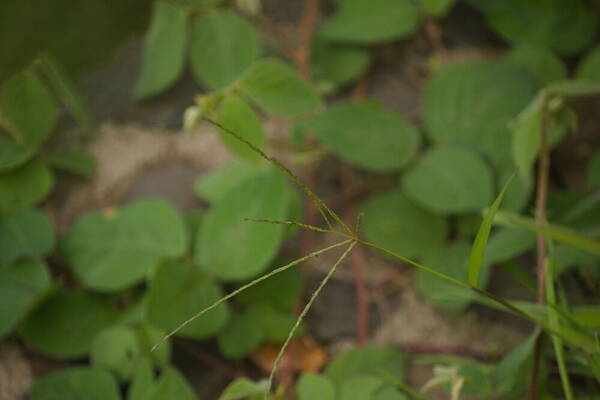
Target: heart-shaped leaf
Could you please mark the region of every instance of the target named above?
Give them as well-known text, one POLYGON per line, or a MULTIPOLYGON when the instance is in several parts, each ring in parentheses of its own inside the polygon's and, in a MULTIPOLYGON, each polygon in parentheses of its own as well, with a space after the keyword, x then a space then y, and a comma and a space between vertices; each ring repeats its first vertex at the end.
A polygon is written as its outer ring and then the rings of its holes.
POLYGON ((372 43, 382 41, 389 41, 407 36, 416 29, 419 19, 418 10, 415 4, 409 0, 373 0, 369 1, 359 0, 345 0, 338 3, 338 8, 331 20, 326 23, 320 33, 324 37, 330 40, 335 41, 362 43, 372 43))
MULTIPOLYGON (((226 128, 235 132, 259 149, 264 149, 266 140, 261 121, 253 109, 243 100, 239 96, 233 95, 227 95, 221 103, 217 118, 218 122, 226 128)), ((233 136, 225 132, 220 132, 220 138, 224 145, 232 152, 242 158, 256 164, 260 163, 262 159, 261 155, 233 136)))
POLYGON ((361 167, 376 171, 389 171, 398 169, 407 164, 417 152, 419 144, 419 138, 416 130, 397 114, 380 108, 375 105, 364 102, 352 102, 332 107, 306 122, 305 128, 311 131, 339 156, 361 167))
POLYGON ((164 257, 177 257, 185 251, 187 244, 187 231, 183 220, 174 208, 163 200, 151 199, 140 201, 122 208, 92 213, 78 220, 70 231, 64 238, 61 244, 61 251, 69 265, 79 279, 87 286, 96 290, 113 291, 129 287, 140 281, 150 269, 158 264, 164 257))
POLYGON ((40 299, 47 292, 51 285, 51 277, 45 264, 41 261, 30 259, 25 259, 6 266, 0 266, 0 339, 10 332, 15 325, 23 319, 40 299))
POLYGON ((448 231, 448 227, 445 219, 426 210, 416 205, 404 195, 400 189, 395 189, 387 193, 371 196, 361 208, 364 214, 363 231, 368 239, 396 253, 409 258, 420 257, 434 249, 443 245, 448 231))
POLYGON ((264 336, 264 332, 261 325, 258 324, 250 313, 232 313, 228 322, 220 331, 217 337, 219 347, 224 355, 230 359, 239 359, 248 355, 260 345, 264 336))
POLYGON ((197 240, 195 250, 197 263, 205 271, 214 276, 224 280, 247 280, 265 270, 275 255, 282 241, 285 230, 283 225, 278 225, 248 221, 244 218, 285 220, 289 214, 293 192, 287 187, 283 177, 278 170, 272 168, 243 182, 229 191, 206 215, 197 240))
POLYGON ((136 99, 142 99, 156 95, 172 85, 181 74, 183 70, 187 30, 187 18, 185 9, 171 2, 159 0, 155 2, 151 22, 145 38, 142 62, 142 70, 134 90, 136 99))
POLYGON ((586 47, 594 39, 597 29, 597 19, 594 15, 593 10, 583 0, 573 0, 566 3, 560 0, 504 0, 499 2, 491 2, 487 12, 487 18, 490 25, 500 36, 512 42, 526 42, 550 47, 563 54, 573 54, 586 47))
POLYGON ((52 174, 46 166, 38 160, 34 160, 24 165, 5 173, 0 174, 0 215, 13 213, 33 206, 47 195, 54 185, 54 178, 52 174))
POLYGON ((484 162, 477 154, 458 147, 435 148, 425 155, 416 166, 405 174, 403 184, 406 194, 419 204, 432 211, 443 214, 463 213, 470 211, 478 211, 486 207, 491 203, 493 194, 493 177, 491 171, 484 162))
MULTIPOLYGON (((155 326, 169 332, 194 315, 215 302, 221 298, 223 294, 220 287, 209 277, 195 266, 179 262, 165 262, 158 268, 149 284, 148 300, 146 306, 147 319, 155 326)), ((177 335, 200 339, 212 335, 224 326, 228 317, 228 309, 226 305, 222 304, 213 309, 180 330, 177 335)))
POLYGON ((213 89, 221 89, 238 79, 247 68, 257 59, 261 51, 258 35, 254 27, 241 17, 231 11, 214 11, 203 15, 196 19, 193 26, 191 40, 191 51, 190 55, 192 68, 198 79, 213 89))
POLYGON ((241 93, 269 113, 279 116, 294 117, 314 110, 321 105, 321 99, 311 86, 306 83, 293 69, 281 62, 273 59, 266 59, 253 64, 237 85, 241 93))
POLYGON ((431 140, 439 145, 447 144, 460 145, 477 151, 488 158, 493 164, 502 168, 511 163, 510 153, 511 141, 509 122, 516 117, 534 96, 536 85, 534 80, 530 74, 518 67, 505 63, 475 61, 444 67, 433 74, 423 91, 423 114, 427 134, 431 140))
POLYGON ((54 372, 42 377, 35 381, 31 389, 30 394, 31 400, 119 400, 121 397, 117 383, 113 377, 104 369, 93 367, 72 367, 54 372))
POLYGON ((53 227, 51 222, 45 214, 38 210, 27 210, 7 218, 0 220, 0 266, 7 265, 12 263, 21 257, 27 256, 34 257, 41 257, 49 252, 54 246, 55 237, 53 227))
POLYGON ((39 147, 54 129, 58 118, 58 108, 55 100, 41 80, 32 71, 27 71, 18 74, 6 81, 0 90, 0 126, 10 133, 12 139, 0 136, 0 171, 12 169, 20 165, 33 156, 39 147))
POLYGON ((112 324, 118 318, 118 312, 115 307, 99 297, 90 293, 75 291, 65 291, 53 295, 42 304, 36 308, 23 325, 22 336, 27 344, 43 354, 59 359, 78 358, 84 356, 90 351, 94 337, 98 332, 112 324))
MULTIPOLYGON (((457 311, 464 309, 475 295, 475 293, 424 270, 419 269, 417 272, 417 288, 420 293, 438 307, 446 310, 457 311)), ((470 251, 470 247, 467 243, 457 242, 448 246, 431 252, 424 256, 422 260, 423 264, 433 269, 446 275, 466 283, 468 280, 468 262, 470 251)), ((480 271, 481 278, 477 279, 481 287, 485 287, 487 283, 488 271, 484 264, 480 271)))

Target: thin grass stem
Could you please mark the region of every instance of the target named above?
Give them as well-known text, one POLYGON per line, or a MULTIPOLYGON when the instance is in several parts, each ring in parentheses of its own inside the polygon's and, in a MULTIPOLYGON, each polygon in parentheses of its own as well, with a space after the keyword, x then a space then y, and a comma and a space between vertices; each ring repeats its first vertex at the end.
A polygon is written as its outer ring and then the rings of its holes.
POLYGON ((295 332, 311 307, 313 303, 336 270, 338 266, 348 255, 357 243, 356 241, 352 241, 352 242, 345 251, 338 259, 320 283, 316 290, 312 294, 309 300, 303 309, 289 333, 274 362, 269 378, 264 398, 265 400, 269 400, 269 398, 275 374, 283 356, 295 332))
POLYGON ((333 229, 327 215, 328 214, 352 236, 352 231, 342 219, 334 212, 317 196, 294 174, 282 163, 278 159, 269 156, 259 148, 237 133, 217 122, 204 116, 202 119, 220 129, 224 132, 234 137, 245 144, 250 148, 256 152, 267 161, 273 164, 290 178, 313 202, 321 214, 330 229, 333 229))
POLYGON ((285 265, 275 269, 268 273, 244 285, 218 300, 211 305, 200 311, 185 321, 165 336, 157 343, 152 347, 151 351, 155 351, 158 347, 183 328, 196 319, 200 317, 207 312, 213 309, 224 302, 240 293, 264 280, 269 278, 294 266, 311 258, 317 256, 335 248, 340 247, 353 241, 349 239, 345 241, 337 243, 328 247, 318 250, 295 260, 285 265))

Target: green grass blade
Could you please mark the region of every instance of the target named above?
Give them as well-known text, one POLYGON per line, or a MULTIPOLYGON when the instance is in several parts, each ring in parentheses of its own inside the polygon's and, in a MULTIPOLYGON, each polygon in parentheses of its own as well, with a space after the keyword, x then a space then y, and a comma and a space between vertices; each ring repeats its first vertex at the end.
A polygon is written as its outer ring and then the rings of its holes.
POLYGON ((268 400, 269 398, 275 374, 283 356, 295 332, 311 307, 313 303, 336 270, 338 266, 349 254, 357 243, 356 241, 352 241, 352 242, 345 251, 338 259, 320 283, 316 290, 312 294, 309 300, 303 309, 289 333, 287 338, 280 350, 276 358, 268 380, 267 389, 265 393, 264 399, 268 400))
POLYGON ((567 228, 554 225, 548 225, 541 227, 537 226, 535 222, 532 218, 525 217, 508 211, 501 210, 497 212, 494 222, 501 225, 516 227, 534 232, 542 235, 546 237, 572 246, 600 256, 600 242, 596 240, 584 237, 577 234, 567 228))
POLYGON ((511 176, 496 199, 486 213, 474 241, 468 263, 468 276, 469 284, 474 287, 479 287, 481 269, 484 259, 486 246, 488 241, 494 218, 501 204, 508 187, 514 177, 511 176))
POLYGON ((215 307, 240 293, 245 290, 259 283, 264 280, 269 278, 313 257, 317 256, 335 248, 340 247, 353 241, 351 240, 347 240, 316 251, 297 259, 262 276, 244 285, 223 297, 211 305, 200 311, 182 323, 176 328, 163 337, 160 342, 156 343, 153 347, 151 351, 155 350, 162 344, 187 325, 215 307))
MULTIPOLYGON (((556 355, 559 372, 566 400, 574 400, 573 393, 568 374, 565 362, 565 357, 563 344, 563 340, 558 336, 552 335, 552 339, 554 350, 556 355)), ((549 303, 555 304, 556 298, 554 284, 554 269, 552 258, 548 257, 546 259, 546 298, 549 303)), ((548 308, 549 326, 555 330, 560 330, 559 320, 559 316, 557 312, 553 307, 548 308)), ((549 248, 551 255, 553 250, 551 242, 549 248)))

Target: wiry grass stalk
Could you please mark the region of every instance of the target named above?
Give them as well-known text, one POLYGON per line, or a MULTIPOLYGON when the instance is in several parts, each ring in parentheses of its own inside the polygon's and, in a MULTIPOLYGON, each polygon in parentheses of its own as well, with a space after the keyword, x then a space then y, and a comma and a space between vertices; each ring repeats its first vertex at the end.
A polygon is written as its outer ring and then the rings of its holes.
POLYGON ((319 250, 297 259, 266 274, 244 285, 216 301, 216 302, 200 311, 182 323, 161 339, 162 340, 153 346, 151 351, 155 351, 158 347, 183 328, 207 312, 213 309, 222 303, 264 280, 282 272, 306 260, 324 253, 328 251, 352 242, 350 239, 319 250))
POLYGON ((309 300, 303 309, 289 333, 276 358, 270 373, 266 391, 264 398, 265 400, 269 400, 272 385, 276 371, 288 346, 292 339, 294 334, 315 300, 319 295, 321 291, 335 272, 338 266, 348 255, 357 243, 355 240, 350 245, 334 264, 325 277, 321 281, 318 287, 312 294, 309 300))
POLYGON ((334 212, 317 196, 292 172, 282 163, 278 159, 269 156, 256 146, 235 132, 215 121, 204 116, 202 119, 211 124, 245 144, 250 148, 257 153, 264 159, 274 165, 288 176, 313 202, 321 214, 330 229, 333 229, 330 221, 326 214, 328 214, 339 224, 346 230, 348 234, 352 235, 353 232, 343 220, 334 212))

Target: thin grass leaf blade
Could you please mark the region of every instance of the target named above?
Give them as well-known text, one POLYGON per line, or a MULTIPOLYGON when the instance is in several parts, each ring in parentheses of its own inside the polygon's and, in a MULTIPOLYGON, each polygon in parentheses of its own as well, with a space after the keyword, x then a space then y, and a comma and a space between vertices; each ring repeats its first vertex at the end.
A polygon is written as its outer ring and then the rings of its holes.
POLYGON ((596 240, 584 237, 577 234, 565 227, 554 225, 548 225, 541 227, 537 226, 534 220, 530 218, 506 211, 500 209, 494 219, 494 223, 499 225, 519 227, 542 235, 546 237, 572 246, 583 250, 593 254, 600 255, 600 242, 596 240))
MULTIPOLYGON (((567 369, 565 363, 565 357, 563 344, 563 340, 559 337, 555 335, 552 335, 552 340, 564 393, 567 400, 574 400, 573 393, 571 386, 567 369)), ((556 303, 556 298, 554 284, 554 267, 553 259, 547 256, 546 261, 546 299, 549 303, 554 304, 556 303)), ((548 308, 549 326, 554 330, 559 330, 560 328, 558 312, 553 307, 548 308)), ((553 248, 552 243, 550 243, 549 251, 553 254, 553 248)))
POLYGON ((481 224, 473 244, 468 264, 468 280, 470 285, 475 287, 479 286, 481 268, 484 260, 485 252, 494 218, 498 210, 506 192, 512 180, 512 176, 505 185, 500 193, 492 205, 487 211, 481 224))

